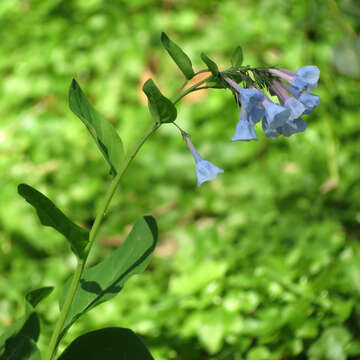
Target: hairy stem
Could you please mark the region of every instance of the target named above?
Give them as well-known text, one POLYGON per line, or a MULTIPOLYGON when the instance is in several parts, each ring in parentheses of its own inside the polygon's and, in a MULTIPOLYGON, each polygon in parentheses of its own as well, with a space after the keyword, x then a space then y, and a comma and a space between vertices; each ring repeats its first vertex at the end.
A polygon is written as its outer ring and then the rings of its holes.
POLYGON ((74 297, 83 272, 85 268, 86 262, 99 230, 102 221, 118 186, 122 177, 135 157, 141 147, 153 132, 154 132, 159 128, 160 124, 152 123, 150 127, 146 130, 134 147, 128 154, 124 160, 121 168, 113 180, 107 192, 106 193, 89 235, 89 241, 85 249, 85 256, 83 259, 79 259, 70 287, 65 299, 64 304, 61 310, 59 318, 55 326, 50 342, 47 355, 44 360, 52 360, 56 353, 59 337, 63 327, 74 297))

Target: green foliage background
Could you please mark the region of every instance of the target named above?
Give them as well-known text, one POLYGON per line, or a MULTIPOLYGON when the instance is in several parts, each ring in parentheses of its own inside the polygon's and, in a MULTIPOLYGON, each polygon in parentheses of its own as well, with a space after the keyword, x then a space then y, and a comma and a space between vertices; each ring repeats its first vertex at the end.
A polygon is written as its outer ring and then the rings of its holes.
MULTIPOLYGON (((317 91, 322 103, 308 119, 308 131, 292 137, 269 141, 262 135, 257 143, 229 143, 239 115, 229 91, 214 90, 189 99, 178 107, 178 123, 187 131, 204 158, 225 169, 217 180, 197 188, 193 160, 175 127, 166 124, 143 148, 126 176, 109 212, 92 257, 93 264, 103 258, 122 241, 137 217, 143 214, 153 214, 158 220, 160 237, 155 256, 147 272, 130 280, 118 297, 87 314, 65 339, 65 344, 84 332, 107 326, 127 326, 140 334, 156 359, 223 359, 232 360, 303 359, 338 359, 357 358, 360 354, 360 186, 360 115, 359 58, 360 6, 356 0, 333 1, 229 0, 166 1, 144 0, 121 1, 91 0, 1 0, 0 5, 1 42, 0 48, 0 327, 4 329, 24 311, 23 293, 35 287, 64 284, 76 264, 65 240, 49 228, 42 228, 32 209, 17 194, 17 183, 29 183, 50 197, 65 213, 82 226, 89 227, 110 179, 106 165, 83 125, 67 108, 67 92, 72 76, 76 78, 93 103, 117 128, 128 149, 151 121, 141 90, 142 83, 151 75, 165 95, 172 96, 183 82, 180 72, 160 44, 160 35, 163 30, 189 54, 197 70, 202 69, 200 53, 205 52, 224 69, 229 66, 230 55, 237 45, 243 45, 245 63, 255 66, 272 65, 292 69, 308 64, 318 65, 322 73, 317 91)), ((44 348, 49 340, 51 325, 58 313, 56 298, 62 290, 58 289, 38 307, 43 311, 43 333, 40 343, 44 348)))

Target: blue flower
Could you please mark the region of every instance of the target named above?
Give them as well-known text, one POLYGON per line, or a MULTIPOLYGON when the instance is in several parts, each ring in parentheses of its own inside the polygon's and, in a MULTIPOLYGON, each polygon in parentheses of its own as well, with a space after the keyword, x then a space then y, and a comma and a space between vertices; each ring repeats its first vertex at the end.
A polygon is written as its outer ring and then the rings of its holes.
POLYGON ((262 122, 262 128, 264 132, 266 137, 272 139, 273 139, 277 138, 280 134, 277 130, 270 127, 265 117, 262 122))
POLYGON ((224 170, 218 167, 212 163, 206 160, 200 160, 200 161, 196 163, 196 164, 197 186, 201 186, 202 183, 208 181, 215 179, 218 174, 224 172, 224 170))
POLYGON ((196 163, 197 186, 200 186, 203 182, 208 181, 215 179, 218 174, 224 172, 224 170, 220 168, 208 161, 202 159, 200 155, 197 151, 192 143, 188 134, 183 133, 183 137, 189 148, 193 156, 196 163))
POLYGON ((313 112, 314 108, 320 104, 320 99, 317 95, 309 93, 304 93, 299 96, 298 100, 304 105, 306 109, 304 112, 306 114, 310 114, 313 112))
POLYGON ((289 96, 283 84, 277 81, 273 81, 271 89, 276 95, 278 98, 281 104, 282 105, 287 108, 290 112, 289 120, 293 120, 298 118, 304 113, 306 109, 304 105, 299 101, 295 98, 289 96))
POLYGON ((252 124, 249 120, 247 112, 243 106, 241 109, 240 119, 236 126, 235 132, 231 140, 232 141, 244 141, 257 140, 257 136, 252 124))
POLYGON ((278 132, 283 135, 288 137, 296 133, 303 132, 307 127, 307 126, 306 122, 300 117, 292 121, 290 121, 285 124, 277 129, 278 132))
POLYGON ((246 109, 249 113, 255 108, 258 107, 261 102, 264 98, 264 94, 258 90, 254 88, 243 88, 236 83, 236 82, 231 79, 227 77, 224 77, 224 79, 236 93, 240 95, 240 105, 246 109))
POLYGON ((268 128, 275 129, 281 126, 287 122, 290 116, 290 111, 286 108, 278 104, 276 104, 266 97, 265 97, 262 103, 263 106, 265 110, 265 116, 266 124, 268 128))
POLYGON ((309 65, 300 68, 296 71, 287 70, 281 69, 270 69, 269 71, 273 74, 281 78, 290 83, 293 89, 295 96, 299 96, 300 92, 305 91, 310 91, 316 88, 320 75, 320 71, 317 66, 309 65))

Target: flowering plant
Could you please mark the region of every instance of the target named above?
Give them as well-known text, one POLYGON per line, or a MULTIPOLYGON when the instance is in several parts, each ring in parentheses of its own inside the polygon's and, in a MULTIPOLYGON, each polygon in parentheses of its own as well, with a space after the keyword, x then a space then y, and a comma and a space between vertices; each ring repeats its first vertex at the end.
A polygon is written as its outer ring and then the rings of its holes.
MULTIPOLYGON (((163 33, 161 39, 164 47, 186 77, 186 82, 173 101, 165 97, 151 79, 145 82, 143 90, 148 99, 149 112, 154 120, 132 149, 125 155, 120 137, 113 127, 89 102, 76 81, 72 81, 69 91, 69 105, 71 110, 84 124, 98 147, 109 167, 112 180, 90 230, 78 226, 41 192, 26 184, 19 184, 18 192, 36 211, 41 223, 54 229, 66 238, 77 260, 77 266, 73 275, 65 285, 59 301, 60 313, 45 355, 46 360, 55 359, 58 346, 71 327, 82 315, 101 303, 109 300, 119 293, 130 276, 144 271, 149 262, 157 242, 157 227, 154 217, 144 216, 139 218, 124 243, 107 258, 93 267, 86 267, 90 251, 96 239, 105 214, 122 178, 145 141, 163 124, 174 124, 179 130, 195 161, 198 186, 215 178, 223 170, 200 156, 191 141, 189 136, 175 121, 177 117, 176 104, 189 93, 206 88, 230 89, 237 105, 241 107, 240 117, 231 141, 248 141, 257 139, 255 125, 261 121, 263 130, 267 138, 275 138, 281 135, 288 136, 305 130, 307 125, 301 116, 312 112, 319 103, 319 97, 309 92, 317 86, 319 71, 316 66, 306 66, 294 71, 272 68, 254 68, 242 65, 243 56, 241 47, 236 48, 231 59, 232 67, 220 72, 218 65, 205 54, 200 55, 207 67, 195 73, 190 59, 179 46, 163 33), (188 82, 200 73, 209 73, 208 77, 187 88, 188 82), (274 103, 270 96, 276 96, 280 103, 274 103)), ((152 359, 151 354, 140 340, 131 330, 117 327, 112 327, 89 332, 75 339, 57 359, 64 360, 83 358, 101 359, 105 358, 152 359)), ((40 321, 35 307, 52 292, 53 287, 43 287, 26 294, 26 314, 10 327, 0 339, 0 359, 40 359, 40 352, 36 345, 40 330, 40 321)))

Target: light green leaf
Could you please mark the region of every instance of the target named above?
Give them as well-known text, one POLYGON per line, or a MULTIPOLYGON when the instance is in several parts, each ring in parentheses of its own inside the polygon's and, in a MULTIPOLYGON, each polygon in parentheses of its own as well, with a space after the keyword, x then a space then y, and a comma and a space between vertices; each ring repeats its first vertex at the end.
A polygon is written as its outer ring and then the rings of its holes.
POLYGON ((75 224, 55 206, 53 202, 40 192, 28 185, 24 184, 20 184, 18 187, 18 193, 29 203, 34 207, 41 222, 45 226, 50 226, 62 234, 69 242, 73 251, 79 258, 83 258, 86 245, 88 242, 89 232, 75 224))
POLYGON ((86 126, 105 159, 108 163, 112 174, 116 175, 121 165, 124 155, 123 145, 121 139, 112 124, 106 120, 104 116, 99 113, 89 102, 77 82, 73 78, 69 91, 69 106, 73 113, 79 117, 86 126))
POLYGON ((58 359, 59 360, 89 359, 98 360, 153 360, 153 358, 148 350, 136 334, 129 329, 113 327, 93 331, 83 335, 74 340, 65 350, 58 359))
POLYGON ((164 47, 175 62, 188 80, 192 79, 194 76, 194 71, 192 67, 192 63, 190 59, 180 47, 176 44, 163 32, 161 36, 161 41, 164 47))
MULTIPOLYGON (((154 217, 145 216, 137 221, 124 243, 110 254, 105 260, 94 266, 85 270, 80 281, 80 285, 76 292, 66 320, 63 333, 84 313, 97 305, 110 299, 117 295, 122 289, 123 285, 130 276, 143 272, 147 266, 149 262, 157 240, 157 227, 154 217)), ((60 309, 62 306, 71 281, 69 278, 60 300, 60 309)))
POLYGON ((151 114, 156 123, 169 123, 175 121, 177 116, 177 112, 176 108, 173 103, 162 94, 155 84, 152 79, 148 79, 143 86, 143 90, 146 95, 148 99, 148 106, 151 114))

